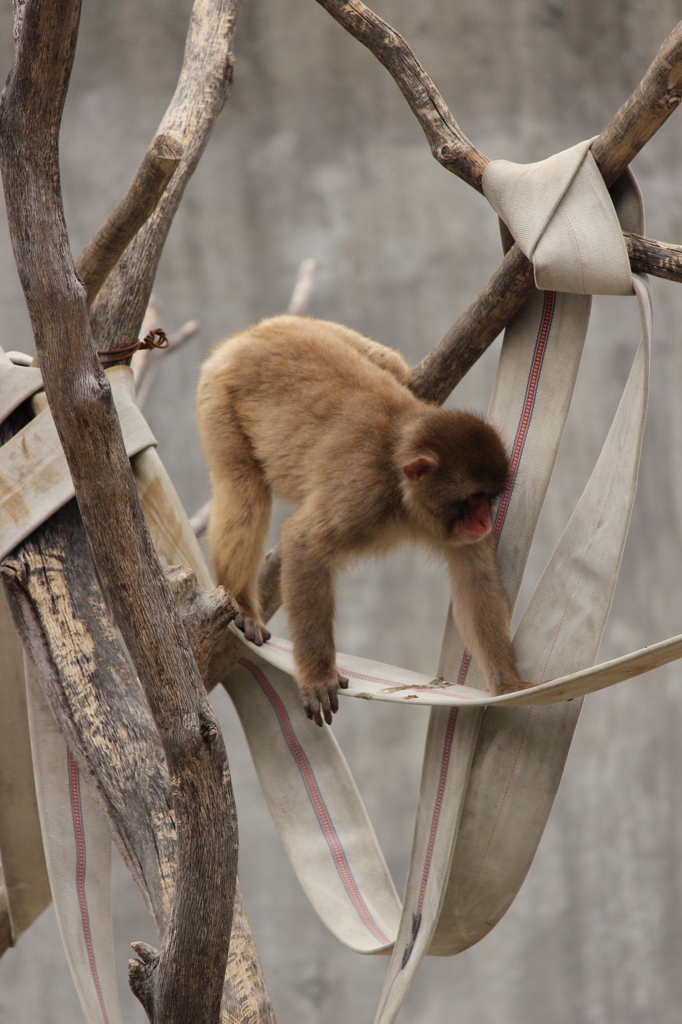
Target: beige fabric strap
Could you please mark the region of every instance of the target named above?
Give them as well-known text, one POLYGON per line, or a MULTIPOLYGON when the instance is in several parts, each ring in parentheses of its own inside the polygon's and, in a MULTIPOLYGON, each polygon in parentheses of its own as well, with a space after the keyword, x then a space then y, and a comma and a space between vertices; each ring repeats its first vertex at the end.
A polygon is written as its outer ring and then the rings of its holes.
POLYGON ((31 757, 25 693, 22 648, 13 626, 4 588, 0 585, 0 855, 6 884, 11 924, 11 939, 13 944, 51 902, 51 896, 43 849, 31 757))
POLYGON ((33 671, 31 663, 25 659, 26 686, 33 760, 41 824, 51 888, 64 947, 86 1021, 90 1024, 122 1024, 115 973, 111 906, 111 841, 104 818, 66 745, 33 671))
MULTIPOLYGON (((646 377, 650 324, 647 289, 637 286, 643 311, 644 339, 614 425, 592 479, 522 623, 516 642, 519 661, 530 678, 549 679, 523 694, 491 698, 449 624, 437 680, 342 653, 337 660, 351 680, 348 696, 435 705, 429 729, 411 865, 402 913, 375 835, 331 729, 318 729, 304 718, 293 677, 290 645, 276 637, 261 650, 248 646, 227 684, 242 721, 273 817, 296 873, 321 919, 348 947, 368 953, 395 951, 376 1019, 394 1020, 423 952, 451 954, 482 937, 509 906, 530 864, 552 803, 579 710, 579 702, 566 700, 680 655, 681 637, 593 670, 585 668, 594 658, 610 601, 632 503, 646 400, 646 377), (550 599, 557 603, 549 617, 541 614, 550 599)), ((499 552, 507 591, 515 597, 559 444, 581 355, 590 309, 590 297, 537 293, 507 332, 490 413, 516 454, 514 486, 498 510, 499 552)), ((148 482, 142 492, 148 521, 163 525, 164 489, 153 485, 155 452, 145 452, 134 463, 146 462, 148 482)), ((163 559, 174 562, 175 529, 154 536, 163 559)), ((623 269, 621 241, 609 272, 613 281, 623 269)), ((204 579, 207 572, 196 547, 191 563, 204 579)), ((185 520, 182 543, 186 552, 195 544, 185 520)), ((595 184, 587 157, 587 192, 595 184)), ((579 180, 572 190, 578 204, 583 190, 579 180)), ((554 212, 566 200, 554 200, 554 212)))
MULTIPOLYGON (((4 556, 74 496, 72 481, 50 412, 47 408, 0 448, 0 559, 4 556)), ((132 370, 124 366, 116 366, 107 371, 120 420, 127 452, 131 456, 156 442, 151 430, 134 403, 132 370)), ((7 394, 11 399, 7 408, 0 406, 0 420, 4 419, 17 405, 13 381, 17 379, 17 389, 25 388, 24 375, 31 374, 30 384, 34 391, 36 369, 14 366, 6 359, 0 358, 0 400, 7 394)))

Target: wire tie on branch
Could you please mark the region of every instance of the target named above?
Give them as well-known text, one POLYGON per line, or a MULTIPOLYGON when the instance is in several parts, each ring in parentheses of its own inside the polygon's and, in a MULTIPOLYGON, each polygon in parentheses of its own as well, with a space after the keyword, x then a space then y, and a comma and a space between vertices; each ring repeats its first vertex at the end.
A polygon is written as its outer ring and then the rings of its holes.
POLYGON ((164 330, 160 328, 156 328, 148 333, 143 339, 139 339, 134 343, 127 346, 100 351, 97 353, 101 361, 107 366, 127 361, 135 352, 145 349, 164 349, 168 347, 169 341, 164 330))

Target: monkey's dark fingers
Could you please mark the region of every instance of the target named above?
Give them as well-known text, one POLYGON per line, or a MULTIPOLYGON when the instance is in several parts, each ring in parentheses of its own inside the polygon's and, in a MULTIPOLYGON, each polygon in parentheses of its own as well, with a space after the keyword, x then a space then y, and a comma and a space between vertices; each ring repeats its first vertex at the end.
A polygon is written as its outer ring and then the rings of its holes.
POLYGON ((338 681, 339 687, 344 689, 348 688, 349 682, 349 678, 344 676, 337 672, 338 676, 338 681))
POLYGON ((315 722, 318 726, 322 727, 323 723, 320 707, 320 701, 313 695, 308 696, 303 696, 303 705, 306 716, 311 720, 315 722))
POLYGON ((271 638, 270 632, 260 623, 242 613, 238 613, 234 620, 235 625, 244 633, 246 639, 258 646, 262 646, 262 644, 271 638))

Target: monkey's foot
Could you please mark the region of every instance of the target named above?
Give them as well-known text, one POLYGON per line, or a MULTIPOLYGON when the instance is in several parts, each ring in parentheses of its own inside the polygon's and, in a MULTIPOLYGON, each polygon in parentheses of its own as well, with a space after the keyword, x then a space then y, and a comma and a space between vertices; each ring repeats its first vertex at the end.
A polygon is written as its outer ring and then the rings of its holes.
POLYGON ((332 715, 338 711, 338 688, 348 688, 349 679, 335 670, 335 678, 321 684, 301 684, 300 687, 304 710, 308 718, 313 720, 320 728, 325 720, 329 726, 332 722, 332 715))
POLYGON ((244 634, 247 640, 253 643, 257 646, 261 646, 271 638, 271 634, 264 625, 256 620, 249 617, 240 612, 234 619, 234 623, 244 634))
POLYGON ((517 679, 511 682, 497 685, 491 691, 494 696, 504 695, 526 689, 537 684, 517 679))

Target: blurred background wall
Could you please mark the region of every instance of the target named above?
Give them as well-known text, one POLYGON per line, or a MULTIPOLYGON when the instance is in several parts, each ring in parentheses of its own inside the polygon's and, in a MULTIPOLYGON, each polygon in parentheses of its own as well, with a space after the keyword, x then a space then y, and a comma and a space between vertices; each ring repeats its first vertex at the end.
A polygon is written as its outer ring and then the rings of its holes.
MULTIPOLYGON (((482 287, 500 258, 496 221, 485 201, 433 161, 420 129, 390 76, 312 0, 245 0, 236 37, 233 93, 183 202, 165 251, 155 288, 169 334, 190 317, 201 321, 200 335, 165 363, 145 407, 163 457, 190 514, 208 498, 208 481, 192 415, 198 364, 218 339, 286 306, 302 258, 320 261, 310 314, 342 321, 419 361, 482 287)), ((404 1024, 631 1024, 678 1022, 682 1013, 682 684, 678 665, 587 698, 552 816, 525 885, 506 917, 483 942, 454 959, 428 959, 401 1014, 404 1024)), ((599 132, 637 83, 682 10, 681 0, 377 0, 376 10, 406 36, 471 140, 488 156, 533 161, 599 132)), ((74 255, 78 253, 123 191, 155 130, 178 74, 191 0, 85 0, 80 41, 62 132, 63 189, 74 255)), ((249 914, 280 1024, 333 1024, 372 1020, 387 960, 351 954, 326 933, 304 899, 271 824, 236 718, 223 692, 214 701, 226 735, 240 818, 240 871, 249 914)), ((640 483, 625 559, 600 658, 612 657, 682 631, 682 328, 682 288, 655 281, 656 321, 651 401, 640 483)), ((429 672, 435 669, 447 602, 443 573, 415 551, 357 567, 339 587, 338 647, 429 672)), ((545 504, 519 607, 523 607, 595 461, 639 341, 635 300, 596 300, 586 354, 552 489, 545 504)), ((400 890, 405 880, 427 717, 423 711, 345 700, 333 726, 352 766, 400 890)), ((82 1019, 51 908, 0 962, 1 1024, 78 1024, 82 1019)), ((634 162, 648 209, 648 234, 664 240, 682 241, 682 113, 677 113, 634 162)), ((145 1021, 124 980, 130 940, 156 938, 138 894, 119 861, 115 871, 116 947, 126 1020, 145 1021)), ((0 345, 32 351, 31 335, 5 227, 0 238, 0 345)), ((455 392, 456 404, 486 410, 499 341, 455 392)), ((12 60, 12 6, 5 0, 0 17, 0 56, 5 74, 12 60)))

